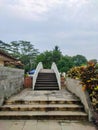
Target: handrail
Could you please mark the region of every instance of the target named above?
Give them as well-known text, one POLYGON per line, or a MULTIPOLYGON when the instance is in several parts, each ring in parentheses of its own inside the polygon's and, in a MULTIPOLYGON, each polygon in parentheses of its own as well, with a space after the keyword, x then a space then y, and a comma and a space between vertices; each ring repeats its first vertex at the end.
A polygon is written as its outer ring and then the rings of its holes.
POLYGON ((33 91, 35 86, 35 85, 38 74, 41 69, 43 69, 43 65, 42 62, 39 62, 39 63, 36 68, 36 70, 33 76, 33 91))
POLYGON ((60 74, 56 65, 55 62, 53 62, 51 68, 54 72, 56 75, 57 80, 59 87, 60 90, 61 88, 61 83, 60 78, 60 74))

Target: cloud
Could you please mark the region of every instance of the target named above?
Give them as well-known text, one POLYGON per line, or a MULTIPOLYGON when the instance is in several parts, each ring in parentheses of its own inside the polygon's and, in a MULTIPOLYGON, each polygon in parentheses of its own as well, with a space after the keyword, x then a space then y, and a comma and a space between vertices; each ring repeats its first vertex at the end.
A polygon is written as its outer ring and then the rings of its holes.
POLYGON ((45 13, 49 11, 50 9, 59 4, 62 3, 60 0, 46 0, 48 1, 44 0, 35 0, 37 1, 33 0, 13 0, 15 1, 8 0, 4 0, 4 1, 2 0, 2 4, 2 8, 6 8, 4 9, 13 15, 16 15, 17 17, 21 17, 25 19, 26 17, 26 19, 28 18, 34 20, 38 20, 39 17, 39 20, 41 16, 45 13))
POLYGON ((84 54, 88 57, 97 57, 98 53, 96 50, 97 49, 98 35, 98 14, 97 16, 98 8, 98 2, 95 0, 64 0, 0 0, 0 34, 1 40, 7 41, 18 40, 26 40, 30 41, 41 51, 48 49, 53 49, 56 44, 60 47, 64 54, 73 55, 79 53, 84 54))
POLYGON ((44 20, 48 19, 49 13, 51 16, 51 11, 53 16, 53 14, 59 18, 58 15, 62 19, 68 21, 77 19, 75 20, 78 22, 85 20, 83 21, 95 20, 96 22, 98 16, 96 15, 95 10, 97 10, 98 4, 97 4, 94 2, 95 0, 92 3, 92 0, 81 0, 83 1, 77 0, 66 0, 68 1, 62 0, 29 0, 13 0, 15 1, 9 0, 1 0, 2 5, 1 3, 2 8, 5 8, 2 10, 8 13, 6 14, 15 17, 24 19, 28 19, 37 21, 44 20), (93 16, 94 14, 96 17, 93 16), (96 9, 95 7, 96 5, 96 9), (92 13, 93 12, 95 13, 92 13), (59 14, 60 12, 60 15, 59 14), (92 17, 92 20, 91 18, 92 17))

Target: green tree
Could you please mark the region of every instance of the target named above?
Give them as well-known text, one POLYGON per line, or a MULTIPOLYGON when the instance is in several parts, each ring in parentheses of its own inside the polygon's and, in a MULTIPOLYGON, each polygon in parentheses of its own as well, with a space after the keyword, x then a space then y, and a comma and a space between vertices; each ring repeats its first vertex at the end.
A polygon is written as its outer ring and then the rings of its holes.
POLYGON ((74 67, 73 66, 73 62, 71 57, 66 55, 67 56, 61 56, 63 57, 59 60, 58 67, 59 71, 62 72, 66 72, 70 70, 70 68, 74 67))
POLYGON ((38 53, 38 50, 34 48, 34 46, 28 41, 24 41, 20 40, 22 41, 13 41, 9 43, 5 43, 1 41, 0 42, 0 48, 4 50, 5 51, 9 52, 12 56, 21 61, 23 61, 21 62, 25 65, 24 66, 25 71, 29 71, 30 69, 35 68, 35 63, 36 65, 35 60, 38 53))
POLYGON ((5 51, 8 52, 10 51, 11 46, 8 44, 0 40, 0 49, 5 51))
POLYGON ((12 56, 18 59, 20 59, 21 54, 20 49, 20 45, 18 41, 12 41, 10 44, 10 52, 12 56))
POLYGON ((26 71, 28 71, 32 69, 33 68, 35 68, 35 60, 38 53, 38 50, 34 48, 34 47, 30 42, 26 41, 16 41, 13 46, 16 48, 15 57, 16 55, 20 57, 17 57, 20 59, 25 66, 24 67, 26 71))
POLYGON ((53 57, 52 52, 53 51, 46 51, 42 53, 37 56, 36 63, 39 64, 37 63, 42 62, 45 69, 46 68, 50 68, 53 61, 52 55, 53 57))
POLYGON ((52 60, 52 61, 56 63, 58 67, 58 63, 61 58, 62 58, 62 54, 58 46, 55 46, 55 47, 52 52, 53 53, 52 60))
POLYGON ((80 55, 75 55, 77 56, 73 56, 72 59, 72 60, 74 64, 74 66, 79 66, 87 64, 87 60, 84 56, 80 55))
POLYGON ((61 59, 62 55, 60 50, 58 46, 54 46, 56 47, 51 51, 46 51, 38 55, 37 58, 36 62, 38 65, 38 62, 42 62, 45 69, 46 68, 50 68, 53 62, 55 62, 57 65, 57 67, 60 59, 61 59))
MULTIPOLYGON (((27 71, 29 71, 31 69, 36 67, 39 62, 42 62, 44 66, 44 68, 50 68, 53 61, 54 62, 55 62, 60 72, 66 72, 71 68, 75 66, 80 66, 86 64, 87 64, 87 60, 84 56, 80 55, 77 55, 72 57, 65 55, 67 56, 63 56, 58 46, 56 45, 52 51, 46 51, 38 55, 38 50, 34 48, 34 47, 29 41, 25 41, 21 40, 22 41, 12 41, 12 42, 8 44, 9 43, 5 43, 2 41, 0 41, 0 48, 8 52, 14 57, 20 60, 21 60, 24 65, 24 69, 27 71)), ((94 61, 96 61, 95 59, 94 61)))

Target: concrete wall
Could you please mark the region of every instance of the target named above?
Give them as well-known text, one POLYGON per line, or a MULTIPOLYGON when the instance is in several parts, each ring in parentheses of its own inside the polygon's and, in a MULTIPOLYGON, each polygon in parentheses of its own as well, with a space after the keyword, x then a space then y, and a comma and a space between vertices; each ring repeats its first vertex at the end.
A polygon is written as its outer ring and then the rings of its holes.
POLYGON ((73 93, 78 97, 79 97, 84 106, 85 110, 88 115, 89 119, 89 121, 91 121, 93 116, 92 109, 92 108, 89 97, 87 92, 82 90, 82 85, 81 85, 79 80, 71 79, 72 78, 67 78, 66 81, 66 85, 67 89, 73 93))
POLYGON ((24 70, 12 68, 4 67, 0 67, 0 104, 1 106, 4 100, 5 99, 6 99, 12 95, 18 92, 23 88, 24 80, 24 70))

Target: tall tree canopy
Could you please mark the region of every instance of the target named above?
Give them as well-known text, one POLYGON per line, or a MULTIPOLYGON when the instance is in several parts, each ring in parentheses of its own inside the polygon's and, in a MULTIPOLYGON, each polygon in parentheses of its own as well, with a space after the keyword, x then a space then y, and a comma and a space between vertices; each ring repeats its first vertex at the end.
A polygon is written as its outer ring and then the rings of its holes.
POLYGON ((54 62, 58 65, 60 58, 61 60, 62 55, 60 50, 58 46, 54 46, 56 47, 51 51, 46 51, 42 53, 37 56, 36 63, 41 62, 43 62, 44 68, 50 68, 53 62, 54 62))
POLYGON ((85 57, 81 55, 77 55, 72 57, 65 55, 66 56, 62 55, 62 54, 58 46, 54 46, 56 47, 51 51, 46 51, 38 55, 36 59, 36 63, 38 64, 38 62, 43 62, 44 68, 50 68, 53 61, 54 62, 55 62, 60 72, 66 72, 70 70, 70 68, 74 67, 75 66, 80 66, 87 63, 87 61, 85 57))
POLYGON ((62 54, 58 46, 55 46, 55 47, 52 52, 52 58, 53 62, 54 62, 58 65, 59 62, 62 57, 62 54))
POLYGON ((42 61, 44 68, 50 68, 53 61, 53 58, 52 51, 46 51, 42 53, 37 56, 36 61, 37 65, 40 61, 41 63, 42 61))
POLYGON ((61 56, 63 57, 59 60, 58 67, 59 71, 62 72, 68 72, 66 71, 70 70, 70 67, 71 69, 74 65, 72 59, 72 57, 65 55, 67 56, 61 56))
POLYGON ((82 65, 87 64, 87 60, 84 56, 80 55, 75 55, 77 56, 73 56, 72 60, 74 64, 74 66, 81 66, 82 65))
POLYGON ((0 49, 2 49, 7 52, 10 51, 10 45, 0 40, 0 49))

